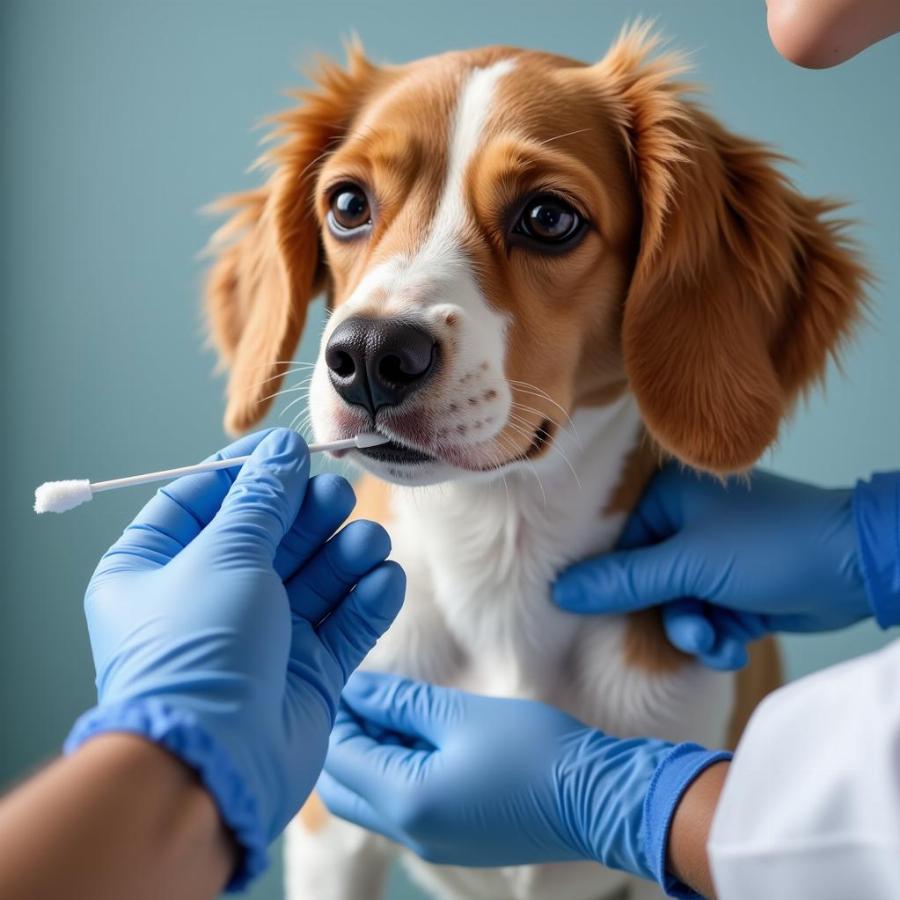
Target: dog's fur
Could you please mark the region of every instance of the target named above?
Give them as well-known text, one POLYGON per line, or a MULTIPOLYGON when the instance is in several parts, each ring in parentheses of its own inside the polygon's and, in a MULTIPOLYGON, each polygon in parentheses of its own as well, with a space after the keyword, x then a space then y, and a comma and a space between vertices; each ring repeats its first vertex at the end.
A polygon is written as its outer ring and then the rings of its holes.
MULTIPOLYGON (((407 466, 364 457, 359 513, 384 521, 410 580, 406 608, 366 664, 485 693, 544 699, 609 732, 721 744, 778 676, 772 646, 762 645, 736 699, 734 678, 703 669, 668 646, 655 614, 584 619, 561 612, 549 602, 549 585, 566 563, 610 547, 654 468, 665 455, 718 475, 747 469, 772 442, 796 395, 817 379, 857 317, 865 274, 829 202, 800 196, 777 169, 778 158, 763 146, 729 132, 690 99, 676 55, 654 56, 655 40, 644 25, 627 29, 597 65, 505 47, 450 53, 395 67, 374 66, 354 47, 346 70, 325 63, 295 108, 277 118, 277 145, 264 157, 272 172, 264 186, 224 202, 234 213, 215 241, 218 256, 208 281, 208 309, 214 340, 231 371, 225 424, 234 432, 258 422, 290 364, 311 299, 324 290, 332 310, 321 344, 351 315, 403 318, 429 330, 441 344, 441 371, 402 405, 379 411, 377 426, 397 442, 428 452, 437 461, 407 466), (536 189, 567 197, 591 224, 581 242, 563 255, 508 246, 508 210, 536 189), (362 240, 336 240, 325 223, 336 184, 364 184, 373 202, 372 231, 362 240)), ((288 892, 296 900, 365 900, 376 897, 395 846, 310 806, 289 831, 288 892)), ((415 874, 440 897, 584 900, 613 895, 628 879, 588 863, 467 871, 409 860, 415 874)), ((310 389, 315 436, 334 439, 372 428, 367 414, 333 391, 320 353, 310 389)))

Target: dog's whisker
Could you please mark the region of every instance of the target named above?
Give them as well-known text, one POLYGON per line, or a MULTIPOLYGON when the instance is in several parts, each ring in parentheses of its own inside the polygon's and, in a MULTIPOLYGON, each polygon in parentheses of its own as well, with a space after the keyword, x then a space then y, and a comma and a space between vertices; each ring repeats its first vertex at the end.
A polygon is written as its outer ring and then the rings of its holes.
MULTIPOLYGON (((572 474, 579 488, 583 488, 580 478, 568 457, 559 445, 559 441, 554 441, 549 444, 548 452, 552 453, 554 452, 558 453, 572 474)), ((522 427, 513 422, 507 422, 510 428, 517 431, 525 436, 528 436, 527 432, 523 432, 522 427)))
POLYGON ((308 390, 310 378, 305 381, 291 386, 282 388, 261 398, 259 402, 263 402, 267 400, 273 400, 277 397, 294 393, 301 391, 308 390))
POLYGON ((591 128, 584 128, 554 136, 539 142, 541 145, 545 145, 557 140, 567 137, 583 133, 589 132, 591 128))
MULTIPOLYGON (((537 469, 533 461, 527 458, 517 460, 526 462, 532 475, 536 480, 542 496, 543 504, 546 508, 547 502, 547 497, 543 482, 537 469)), ((515 459, 521 455, 515 446, 512 441, 502 435, 498 435, 498 443, 505 448, 511 458, 515 459)), ((514 426, 519 432, 528 437, 527 433, 522 431, 514 426)))
MULTIPOLYGON (((284 407, 280 414, 282 416, 290 409, 297 404, 303 402, 307 400, 307 394, 304 393, 294 399, 284 407)), ((301 409, 300 413, 301 415, 305 413, 305 411, 301 409)))
POLYGON ((271 362, 250 367, 250 371, 256 371, 260 369, 268 369, 274 366, 283 366, 288 368, 279 371, 256 384, 261 384, 268 380, 284 376, 291 372, 300 369, 311 369, 315 368, 316 363, 300 361, 282 360, 276 360, 271 362))
POLYGON ((519 410, 523 413, 529 414, 527 413, 533 414, 542 420, 545 419, 555 426, 557 428, 562 428, 563 427, 559 421, 546 413, 534 407, 514 402, 511 402, 511 407, 519 410))
POLYGON ((553 405, 563 414, 574 430, 577 430, 571 415, 567 410, 546 392, 532 384, 525 382, 508 379, 509 384, 516 386, 515 389, 525 393, 530 393, 534 396, 540 397, 553 405))
MULTIPOLYGON (((304 374, 302 370, 294 370, 277 374, 253 383, 248 387, 253 388, 258 388, 263 386, 270 382, 274 381, 280 378, 287 378, 293 375, 304 374)), ((310 380, 314 376, 310 375, 308 377, 310 380)))

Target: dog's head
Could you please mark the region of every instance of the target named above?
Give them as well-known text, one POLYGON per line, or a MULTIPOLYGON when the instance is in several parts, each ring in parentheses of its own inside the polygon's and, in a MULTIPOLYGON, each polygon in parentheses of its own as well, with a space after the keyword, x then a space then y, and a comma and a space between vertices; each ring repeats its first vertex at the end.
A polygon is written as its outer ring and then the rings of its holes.
POLYGON ((722 473, 749 467, 776 436, 780 421, 798 393, 816 378, 856 318, 865 274, 825 202, 799 196, 774 166, 778 160, 762 146, 731 134, 684 95, 677 57, 652 58, 653 38, 642 26, 625 32, 602 61, 592 66, 545 54, 500 47, 446 54, 397 67, 376 67, 354 48, 346 70, 326 64, 297 107, 278 118, 278 146, 265 157, 272 173, 263 188, 226 200, 235 213, 217 237, 217 260, 208 281, 208 308, 215 340, 230 371, 226 425, 236 432, 261 418, 295 351, 310 300, 325 290, 332 308, 312 380, 310 400, 317 438, 333 439, 377 428, 392 442, 359 454, 360 463, 382 477, 404 483, 426 483, 474 472, 500 472, 546 454, 566 416, 579 407, 607 404, 626 389, 633 393, 649 432, 664 450, 696 467, 722 473))

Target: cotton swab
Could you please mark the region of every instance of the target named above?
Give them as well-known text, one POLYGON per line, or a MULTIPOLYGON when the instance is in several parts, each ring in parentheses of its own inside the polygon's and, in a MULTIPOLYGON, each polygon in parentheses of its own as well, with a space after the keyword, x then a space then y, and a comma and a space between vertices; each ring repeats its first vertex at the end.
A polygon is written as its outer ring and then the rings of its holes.
MULTIPOLYGON (((63 513, 91 500, 94 494, 153 482, 170 480, 186 475, 208 472, 240 466, 251 457, 245 456, 202 462, 198 464, 99 482, 91 482, 87 479, 76 479, 46 482, 35 490, 34 511, 39 514, 48 512, 63 513)), ((363 433, 353 438, 309 445, 309 453, 371 448, 389 442, 389 438, 377 433, 363 433)))

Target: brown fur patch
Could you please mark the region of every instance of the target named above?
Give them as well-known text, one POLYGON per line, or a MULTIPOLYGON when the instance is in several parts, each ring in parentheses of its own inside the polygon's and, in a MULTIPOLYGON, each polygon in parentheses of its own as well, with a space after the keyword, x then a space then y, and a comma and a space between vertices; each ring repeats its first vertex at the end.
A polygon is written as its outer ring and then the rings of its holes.
POLYGON ((749 664, 736 675, 734 707, 728 729, 728 748, 735 749, 754 710, 763 699, 783 684, 782 662, 777 640, 771 635, 749 645, 749 664))
POLYGON ((304 828, 311 833, 318 833, 327 825, 330 815, 324 804, 316 793, 312 793, 304 804, 299 813, 299 818, 304 828))
POLYGON ((385 482, 367 474, 361 477, 354 485, 357 501, 356 505, 350 517, 351 520, 366 519, 378 522, 383 525, 387 525, 391 518, 390 510, 391 486, 385 482))
POLYGON ((602 511, 604 515, 613 515, 619 513, 630 513, 636 506, 647 485, 660 466, 660 455, 645 432, 641 431, 636 444, 625 459, 619 479, 612 493, 606 502, 602 511))
MULTIPOLYGON (((659 609, 651 609, 630 613, 627 618, 623 653, 626 665, 654 674, 667 674, 677 671, 688 662, 689 658, 670 643, 664 630, 659 609)), ((619 481, 604 506, 603 515, 629 513, 634 509, 650 480, 658 469, 660 464, 659 453, 642 430, 635 445, 625 459, 619 481)))
POLYGON ((668 674, 680 670, 691 658, 676 648, 668 641, 662 624, 661 613, 657 607, 629 614, 627 620, 623 654, 626 665, 633 667, 652 674, 668 674))

